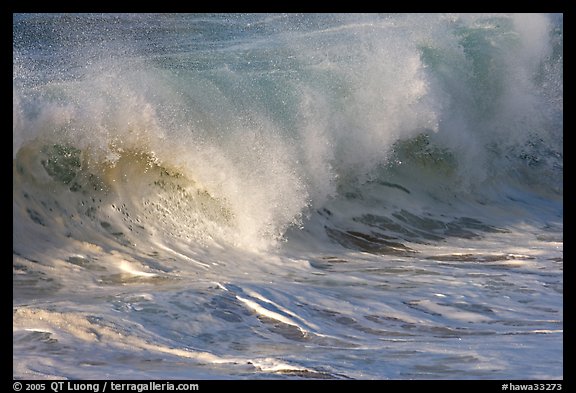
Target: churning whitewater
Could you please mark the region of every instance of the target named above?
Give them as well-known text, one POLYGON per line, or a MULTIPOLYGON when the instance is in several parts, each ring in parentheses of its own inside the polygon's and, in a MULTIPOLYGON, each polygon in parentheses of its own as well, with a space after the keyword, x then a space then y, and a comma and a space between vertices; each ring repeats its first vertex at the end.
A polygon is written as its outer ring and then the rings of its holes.
POLYGON ((14 14, 13 27, 13 378, 87 379, 563 379, 563 15, 540 14, 14 14))

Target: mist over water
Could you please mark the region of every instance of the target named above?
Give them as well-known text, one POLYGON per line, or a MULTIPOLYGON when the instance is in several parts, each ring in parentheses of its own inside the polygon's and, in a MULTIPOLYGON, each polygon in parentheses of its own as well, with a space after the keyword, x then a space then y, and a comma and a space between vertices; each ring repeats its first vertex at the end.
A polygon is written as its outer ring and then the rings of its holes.
POLYGON ((237 378, 562 378, 563 82, 563 15, 349 14, 161 14, 30 14, 13 16, 13 155, 14 377, 92 378, 95 372, 128 377, 237 378), (540 366, 526 363, 537 356, 548 360, 540 366), (508 339, 526 349, 504 345, 508 339), (455 340, 468 342, 466 351, 455 340), (152 360, 159 368, 143 366, 152 360))

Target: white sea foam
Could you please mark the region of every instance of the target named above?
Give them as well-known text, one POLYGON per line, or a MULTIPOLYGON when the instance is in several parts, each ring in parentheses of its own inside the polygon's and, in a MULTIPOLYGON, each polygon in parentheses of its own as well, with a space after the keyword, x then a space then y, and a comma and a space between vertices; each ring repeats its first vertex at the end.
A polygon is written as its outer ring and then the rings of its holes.
POLYGON ((412 15, 68 15, 14 15, 13 142, 13 211, 14 377, 25 378, 148 378, 427 378, 562 378, 563 210, 563 23, 561 15, 412 15))

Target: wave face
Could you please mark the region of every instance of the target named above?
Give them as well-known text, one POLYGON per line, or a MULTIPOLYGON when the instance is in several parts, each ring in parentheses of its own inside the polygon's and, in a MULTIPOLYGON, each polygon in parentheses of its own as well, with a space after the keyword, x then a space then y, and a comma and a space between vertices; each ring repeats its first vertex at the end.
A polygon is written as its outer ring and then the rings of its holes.
POLYGON ((563 15, 507 15, 185 14, 23 15, 13 17, 13 201, 14 377, 221 378, 562 378, 563 148, 563 15))

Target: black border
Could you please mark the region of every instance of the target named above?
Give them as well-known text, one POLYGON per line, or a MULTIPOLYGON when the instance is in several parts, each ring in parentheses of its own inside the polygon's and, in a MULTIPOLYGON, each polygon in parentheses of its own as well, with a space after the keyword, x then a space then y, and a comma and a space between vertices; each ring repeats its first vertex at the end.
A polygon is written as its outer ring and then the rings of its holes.
MULTIPOLYGON (((571 75, 570 56, 572 43, 571 18, 567 1, 541 3, 543 2, 480 2, 472 3, 461 1, 413 3, 404 2, 380 3, 373 0, 361 3, 330 3, 328 7, 312 3, 270 3, 248 4, 241 2, 232 3, 173 1, 138 3, 138 7, 124 3, 44 2, 33 4, 8 0, 11 4, 4 4, 3 21, 2 25, 7 31, 3 35, 6 39, 6 52, 8 52, 8 37, 12 37, 12 13, 42 12, 191 12, 359 12, 499 12, 521 11, 522 12, 545 12, 563 13, 568 22, 564 24, 564 34, 568 33, 568 50, 565 50, 565 64, 567 86, 571 86, 571 75)), ((562 391, 570 391, 574 385, 573 381, 571 353, 576 344, 571 333, 575 331, 571 312, 564 312, 564 329, 567 333, 564 337, 564 381, 514 380, 316 380, 290 379, 258 380, 226 380, 170 381, 175 383, 182 382, 194 382, 199 384, 201 392, 228 389, 268 390, 281 386, 286 388, 325 389, 392 389, 399 392, 406 390, 424 391, 428 389, 461 392, 465 389, 481 389, 486 392, 502 392, 502 385, 511 383, 518 384, 562 384, 562 391)), ((3 370, 13 392, 13 375, 6 365, 12 364, 13 354, 12 338, 6 321, 3 331, 6 332, 6 341, 11 348, 2 353, 12 355, 11 359, 4 362, 3 370)), ((564 311, 571 311, 574 304, 572 286, 564 285, 564 311)), ((570 246, 564 249, 569 264, 564 265, 564 276, 568 278, 570 284, 574 270, 570 246)), ((11 57, 5 55, 6 83, 8 85, 8 72, 12 72, 11 57)), ((565 129, 573 130, 571 116, 564 116, 565 129)), ((12 270, 5 260, 6 270, 3 277, 12 277, 12 270)), ((570 244, 571 226, 567 224, 565 236, 570 244)), ((51 381, 33 380, 29 382, 45 383, 47 392, 51 381)), ((140 383, 149 381, 166 382, 161 380, 138 380, 133 383, 140 383)), ((12 309, 6 306, 5 315, 12 315, 12 309)), ((569 100, 573 90, 565 89, 569 100)), ((567 216, 571 217, 571 207, 568 203, 567 216)), ((102 383, 102 381, 86 380, 85 382, 102 383)), ((6 96, 5 103, 11 98, 6 96)), ((6 85, 4 91, 10 91, 6 85)), ((6 163, 6 168, 12 167, 6 163)))

